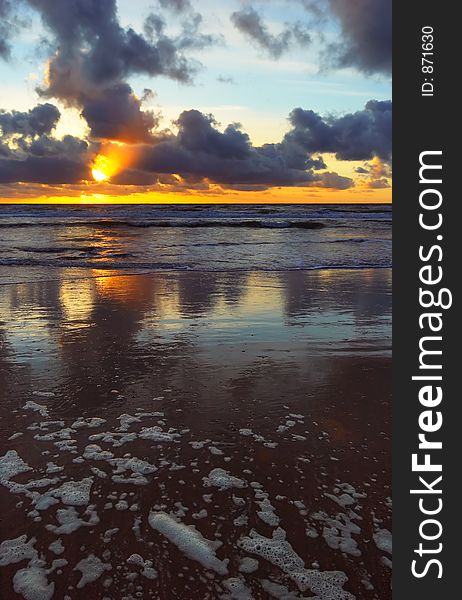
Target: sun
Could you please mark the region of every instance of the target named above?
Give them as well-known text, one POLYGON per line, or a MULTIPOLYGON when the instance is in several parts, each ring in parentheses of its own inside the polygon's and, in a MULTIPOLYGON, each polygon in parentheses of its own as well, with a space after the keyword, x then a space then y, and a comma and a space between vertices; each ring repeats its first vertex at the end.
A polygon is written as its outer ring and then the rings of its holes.
POLYGON ((92 171, 92 175, 95 181, 99 182, 103 182, 109 180, 118 170, 118 166, 114 160, 103 154, 98 154, 93 162, 92 171))
POLYGON ((100 170, 93 167, 92 171, 92 175, 95 181, 99 182, 106 181, 109 179, 109 175, 106 174, 100 170))

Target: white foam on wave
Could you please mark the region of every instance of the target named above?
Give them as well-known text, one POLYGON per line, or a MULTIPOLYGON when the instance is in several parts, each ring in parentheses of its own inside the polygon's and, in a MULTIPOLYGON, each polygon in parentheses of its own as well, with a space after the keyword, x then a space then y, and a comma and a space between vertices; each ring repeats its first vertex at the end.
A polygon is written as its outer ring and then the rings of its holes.
POLYGON ((257 516, 264 522, 270 526, 274 527, 278 526, 280 521, 279 517, 275 514, 275 507, 271 503, 269 499, 269 494, 261 489, 258 488, 254 489, 256 503, 259 505, 260 509, 257 513, 257 516))

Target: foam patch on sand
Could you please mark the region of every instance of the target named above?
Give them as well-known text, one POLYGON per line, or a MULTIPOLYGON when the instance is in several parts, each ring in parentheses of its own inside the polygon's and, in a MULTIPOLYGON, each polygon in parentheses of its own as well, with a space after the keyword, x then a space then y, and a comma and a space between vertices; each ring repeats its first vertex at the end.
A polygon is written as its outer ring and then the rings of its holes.
POLYGON ((104 572, 113 569, 111 565, 103 562, 98 557, 91 553, 87 558, 82 559, 75 567, 74 570, 80 571, 82 575, 77 585, 78 590, 84 587, 87 583, 91 583, 99 579, 104 572))
POLYGON ((379 529, 374 533, 373 538, 376 545, 380 550, 389 554, 392 555, 392 535, 390 531, 386 529, 379 529))
POLYGON ((48 546, 48 549, 56 555, 61 555, 64 551, 65 549, 62 543, 62 539, 57 539, 48 546))
POLYGON ((228 574, 228 559, 220 560, 216 555, 216 551, 223 543, 219 541, 213 541, 205 539, 193 526, 189 526, 177 521, 169 515, 162 512, 149 514, 149 523, 151 527, 159 532, 175 545, 189 558, 199 563, 206 568, 214 571, 221 575, 228 574))
POLYGON ((79 481, 67 481, 60 487, 50 492, 55 498, 59 498, 65 504, 71 506, 81 506, 88 505, 90 498, 91 488, 93 484, 93 478, 89 477, 79 481))
POLYGON ((330 571, 322 572, 305 568, 303 559, 298 556, 286 538, 285 531, 278 527, 273 533, 272 538, 267 538, 252 530, 249 535, 240 539, 238 545, 247 552, 258 555, 279 568, 295 582, 301 591, 309 590, 318 595, 321 600, 353 600, 355 596, 342 589, 348 577, 341 571, 330 571))
POLYGON ((23 560, 31 560, 38 557, 37 551, 34 547, 37 539, 31 538, 28 542, 26 534, 13 539, 3 541, 0 545, 0 566, 6 566, 10 564, 14 564, 22 561, 23 560))
POLYGON ((245 557, 240 560, 239 569, 239 571, 243 573, 252 573, 258 570, 259 566, 258 560, 255 559, 250 557, 245 557))
POLYGON ((88 527, 96 525, 99 523, 99 518, 95 510, 95 505, 89 505, 83 514, 83 516, 87 516, 89 520, 85 520, 79 516, 79 514, 76 509, 72 506, 66 509, 57 509, 56 518, 59 524, 58 526, 51 524, 46 525, 46 529, 58 535, 62 534, 69 535, 81 527, 88 527))
POLYGON ((13 580, 13 587, 15 592, 21 595, 26 600, 51 600, 54 595, 55 583, 48 583, 47 574, 43 561, 36 560, 29 563, 28 567, 18 570, 15 574, 13 580))
POLYGON ((90 417, 88 418, 80 417, 72 423, 71 427, 74 429, 80 429, 85 427, 90 428, 96 428, 101 426, 106 423, 106 419, 98 417, 90 417))
POLYGON ((216 468, 211 471, 207 477, 203 477, 204 485, 206 487, 217 487, 221 491, 233 488, 243 488, 247 487, 247 483, 243 480, 239 478, 233 476, 227 471, 220 468, 216 468))
POLYGON ((275 508, 270 502, 268 493, 258 488, 254 489, 256 503, 261 509, 257 512, 257 516, 264 522, 270 526, 274 527, 278 526, 280 521, 279 517, 275 514, 275 508))
POLYGON ((227 596, 222 596, 222 598, 228 598, 234 600, 253 600, 253 597, 251 591, 245 584, 241 579, 235 577, 227 579, 223 583, 223 585, 228 592, 227 596))
POLYGON ((32 470, 31 467, 24 462, 15 450, 8 450, 6 454, 0 457, 0 484, 4 484, 20 473, 25 472, 32 470))
POLYGON ((153 565, 152 561, 148 560, 144 560, 139 554, 133 554, 127 559, 127 563, 141 568, 140 574, 148 579, 152 580, 157 578, 158 574, 156 570, 151 566, 153 565))
MULTIPOLYGON (((300 596, 297 594, 290 591, 286 586, 273 582, 269 580, 261 580, 261 584, 264 591, 272 598, 279 600, 299 600, 300 596)), ((315 600, 320 597, 311 597, 310 600, 315 600)))
POLYGON ((47 407, 44 405, 39 404, 33 401, 27 401, 25 405, 24 404, 23 409, 38 412, 41 416, 46 417, 50 416, 47 407))

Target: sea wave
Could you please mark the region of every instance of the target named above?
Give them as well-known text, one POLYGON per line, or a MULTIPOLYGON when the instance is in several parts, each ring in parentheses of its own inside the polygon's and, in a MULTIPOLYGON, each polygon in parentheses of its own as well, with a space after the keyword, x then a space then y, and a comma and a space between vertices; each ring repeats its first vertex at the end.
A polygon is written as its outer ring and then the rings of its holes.
POLYGON ((53 227, 66 228, 75 227, 114 228, 125 227, 148 228, 258 228, 269 229, 288 228, 311 229, 323 229, 327 224, 317 221, 279 221, 245 220, 230 219, 224 220, 205 220, 149 221, 115 220, 105 219, 100 220, 64 221, 65 222, 45 221, 0 223, 0 228, 24 228, 53 227))
MULTIPOLYGON (((113 270, 117 271, 122 270, 146 271, 169 270, 187 270, 210 271, 223 270, 217 268, 182 263, 140 261, 126 262, 118 262, 101 260, 57 259, 12 258, 8 259, 0 259, 0 266, 19 267, 71 268, 113 270)), ((266 271, 297 270, 344 269, 355 269, 388 268, 392 266, 390 261, 377 262, 373 261, 367 261, 355 263, 331 263, 308 265, 294 265, 267 267, 256 265, 247 267, 243 266, 229 265, 227 261, 215 260, 216 264, 222 262, 227 264, 226 270, 239 271, 261 270, 266 271)))

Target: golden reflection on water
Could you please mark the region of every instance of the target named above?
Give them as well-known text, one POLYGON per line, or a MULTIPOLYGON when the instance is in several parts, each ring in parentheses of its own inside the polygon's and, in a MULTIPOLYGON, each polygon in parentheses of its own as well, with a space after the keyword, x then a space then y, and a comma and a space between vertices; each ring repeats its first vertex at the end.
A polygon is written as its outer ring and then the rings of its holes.
POLYGON ((151 343, 151 337, 173 341, 171 336, 179 335, 198 346, 214 341, 233 343, 251 334, 254 342, 259 341, 271 347, 283 340, 289 345, 314 348, 320 345, 331 351, 367 351, 390 352, 390 300, 391 274, 386 270, 253 273, 160 272, 138 275, 93 269, 90 277, 77 277, 81 274, 73 270, 74 278, 3 286, 0 302, 5 337, 13 354, 33 354, 31 346, 35 337, 47 340, 48 346, 56 350, 71 339, 68 335, 78 335, 83 352, 85 342, 98 343, 100 351, 126 353, 136 344, 151 343), (98 331, 114 338, 109 348, 98 337, 98 331), (94 330, 90 341, 85 338, 89 329, 94 330))

